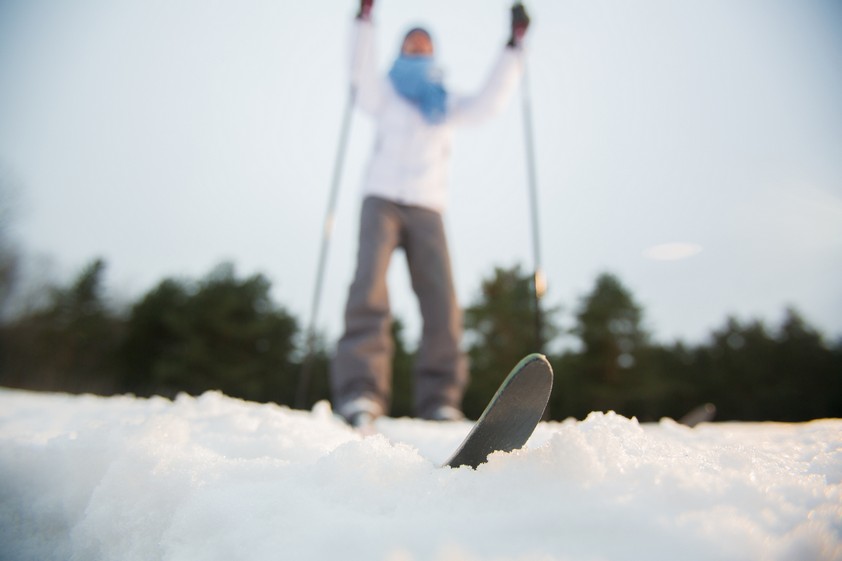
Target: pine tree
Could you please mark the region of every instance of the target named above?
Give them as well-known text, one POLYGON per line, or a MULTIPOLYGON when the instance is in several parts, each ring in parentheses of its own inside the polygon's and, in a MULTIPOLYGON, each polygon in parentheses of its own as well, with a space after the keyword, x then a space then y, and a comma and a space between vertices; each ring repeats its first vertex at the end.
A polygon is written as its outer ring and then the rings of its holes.
POLYGON ((580 395, 592 410, 614 410, 626 415, 635 409, 634 404, 645 400, 646 381, 642 375, 645 370, 640 363, 646 352, 650 335, 642 328, 642 310, 629 291, 615 275, 604 273, 599 276, 592 291, 581 300, 576 315, 577 323, 573 331, 581 339, 582 347, 579 363, 581 368, 580 395))
POLYGON ((293 400, 297 369, 293 361, 294 343, 297 327, 295 319, 273 303, 269 295, 270 283, 260 274, 241 280, 236 278, 232 265, 222 265, 197 284, 168 279, 159 284, 132 309, 122 354, 127 374, 126 384, 130 390, 145 395, 153 393, 172 395, 180 391, 196 394, 209 390, 219 390, 229 395, 259 401, 272 401, 291 404, 293 400))
MULTIPOLYGON (((482 282, 479 296, 465 311, 465 323, 472 378, 466 393, 463 405, 467 416, 477 418, 509 370, 525 356, 537 351, 534 327, 533 278, 531 274, 524 273, 519 266, 508 269, 496 267, 493 275, 482 282)), ((543 311, 545 340, 552 340, 560 332, 554 321, 555 309, 543 311)))

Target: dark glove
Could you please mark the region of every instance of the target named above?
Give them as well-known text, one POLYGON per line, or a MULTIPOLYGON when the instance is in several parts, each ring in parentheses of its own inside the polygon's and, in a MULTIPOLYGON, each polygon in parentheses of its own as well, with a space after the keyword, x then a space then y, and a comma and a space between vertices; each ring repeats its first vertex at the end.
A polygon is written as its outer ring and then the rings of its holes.
POLYGON ((512 47, 520 46, 526 33, 531 21, 527 13, 525 8, 521 2, 516 2, 511 9, 511 35, 507 46, 512 47))
POLYGON ((360 0, 360 8, 356 18, 360 19, 369 20, 371 16, 372 7, 373 7, 374 0, 360 0))

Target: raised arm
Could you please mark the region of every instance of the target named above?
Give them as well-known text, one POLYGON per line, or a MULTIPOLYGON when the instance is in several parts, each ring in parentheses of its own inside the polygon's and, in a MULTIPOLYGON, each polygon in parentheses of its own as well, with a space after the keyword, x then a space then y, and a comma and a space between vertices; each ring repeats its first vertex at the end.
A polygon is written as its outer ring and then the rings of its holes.
POLYGON ((450 112, 451 122, 458 125, 479 123, 501 112, 508 102, 522 74, 523 60, 523 40, 531 20, 520 2, 511 8, 511 33, 504 49, 483 86, 475 95, 454 99, 450 112))
POLYGON ((370 114, 374 114, 378 112, 384 97, 384 86, 383 79, 378 73, 377 67, 374 28, 371 18, 373 0, 360 0, 360 9, 355 19, 353 28, 350 66, 351 82, 357 105, 364 111, 370 114))

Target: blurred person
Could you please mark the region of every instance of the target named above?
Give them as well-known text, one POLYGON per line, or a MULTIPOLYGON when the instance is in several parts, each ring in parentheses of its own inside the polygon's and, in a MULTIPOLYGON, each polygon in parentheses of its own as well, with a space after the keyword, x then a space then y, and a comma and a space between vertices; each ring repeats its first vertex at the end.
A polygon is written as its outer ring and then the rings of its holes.
POLYGON ((362 0, 355 20, 351 64, 352 93, 357 106, 376 122, 376 140, 364 179, 356 272, 347 299, 344 330, 331 365, 330 379, 335 410, 353 426, 363 427, 388 412, 391 399, 393 342, 386 276, 392 253, 399 248, 404 249, 414 292, 418 299, 424 328, 413 367, 415 416, 430 420, 462 420, 461 401, 468 379, 467 361, 459 346, 462 334, 462 315, 456 298, 443 222, 446 204, 451 138, 455 127, 483 121, 503 110, 522 74, 522 41, 530 21, 521 3, 512 8, 511 34, 483 87, 473 96, 456 95, 444 86, 431 34, 420 26, 407 31, 398 55, 386 77, 378 73, 372 17, 373 0, 362 0))

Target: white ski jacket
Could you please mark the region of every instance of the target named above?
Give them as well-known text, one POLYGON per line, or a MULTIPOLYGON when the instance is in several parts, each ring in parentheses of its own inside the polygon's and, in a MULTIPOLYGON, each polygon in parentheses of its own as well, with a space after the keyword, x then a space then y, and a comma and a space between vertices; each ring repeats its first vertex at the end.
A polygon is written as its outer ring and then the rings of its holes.
POLYGON ((519 49, 505 48, 485 84, 477 94, 472 96, 461 96, 448 91, 447 116, 441 124, 431 124, 426 121, 418 108, 397 93, 387 76, 378 72, 374 36, 374 27, 371 22, 356 20, 354 32, 351 65, 351 80, 355 89, 357 106, 376 120, 376 138, 374 148, 363 183, 363 196, 374 195, 400 204, 423 207, 441 212, 445 209, 447 201, 447 183, 453 126, 480 122, 502 111, 516 85, 522 69, 522 54, 519 49))

